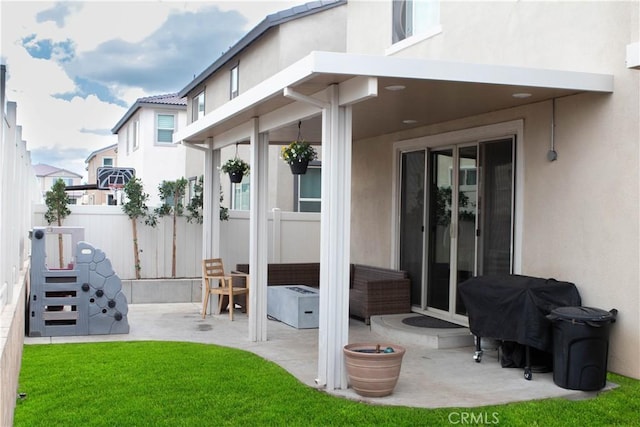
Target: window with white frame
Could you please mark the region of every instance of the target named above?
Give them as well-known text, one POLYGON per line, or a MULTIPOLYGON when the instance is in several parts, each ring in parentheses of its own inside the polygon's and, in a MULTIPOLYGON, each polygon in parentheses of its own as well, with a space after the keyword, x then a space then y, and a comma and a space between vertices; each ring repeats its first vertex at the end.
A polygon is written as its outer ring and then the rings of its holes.
POLYGON ((102 166, 105 167, 113 167, 114 165, 114 158, 110 157, 103 157, 102 160, 102 166))
POLYGON ((157 143, 164 144, 173 144, 173 134, 175 130, 175 114, 156 114, 156 139, 157 143))
POLYGON ((394 44, 414 36, 425 36, 440 25, 440 0, 393 0, 392 35, 392 41, 394 44))
POLYGON ((231 195, 231 210, 242 210, 246 211, 250 210, 250 180, 248 176, 244 176, 242 182, 234 184, 231 184, 232 188, 231 195))
POLYGON ((132 149, 135 150, 138 148, 139 144, 139 122, 140 121, 136 120, 132 123, 131 128, 131 135, 132 149))
POLYGON ((191 201, 196 194, 196 190, 197 178, 195 177, 190 177, 188 181, 187 193, 186 196, 187 204, 191 201))
POLYGON ((239 92, 239 64, 236 64, 235 66, 231 68, 230 75, 230 99, 232 99, 238 96, 239 92))
POLYGON ((192 114, 192 123, 204 117, 205 113, 205 94, 204 90, 193 98, 192 109, 193 107, 192 114))
POLYGON ((64 183, 66 187, 74 185, 73 184, 73 178, 67 177, 53 177, 52 180, 52 187, 58 180, 62 180, 64 183))
POLYGON ((321 168, 318 162, 318 165, 311 163, 308 168, 306 174, 298 175, 298 179, 296 184, 295 193, 296 211, 301 212, 320 212, 321 208, 321 168))

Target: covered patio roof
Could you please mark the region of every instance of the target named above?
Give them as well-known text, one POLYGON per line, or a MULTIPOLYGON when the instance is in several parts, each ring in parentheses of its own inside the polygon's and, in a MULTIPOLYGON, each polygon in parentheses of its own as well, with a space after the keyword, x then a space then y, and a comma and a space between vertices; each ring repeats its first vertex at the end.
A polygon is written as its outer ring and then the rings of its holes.
MULTIPOLYGON (((332 84, 342 84, 354 78, 372 77, 371 91, 364 101, 353 104, 353 139, 356 140, 432 124, 585 92, 613 93, 613 75, 604 74, 495 65, 329 52, 312 52, 307 56, 176 133, 173 140, 202 145, 211 136, 216 148, 235 143, 233 130, 256 117, 268 117, 291 106, 295 101, 284 94, 285 87, 301 94, 322 99, 322 91, 332 84)), ((287 141, 295 137, 297 126, 284 127, 282 123, 270 119, 260 123, 260 132, 269 131, 271 142, 287 141)), ((318 141, 321 127, 317 108, 307 118, 314 117, 314 121, 305 126, 308 130, 305 135, 307 140, 318 141)))
MULTIPOLYGON (((613 92, 613 78, 609 75, 564 71, 539 70, 505 66, 456 63, 418 59, 357 55, 341 53, 314 52, 216 109, 174 134, 174 140, 205 151, 205 189, 219 189, 219 174, 211 173, 220 162, 220 149, 228 145, 246 141, 251 144, 251 194, 249 258, 251 289, 249 300, 249 336, 251 341, 265 341, 267 337, 266 309, 267 257, 268 232, 266 227, 268 183, 267 144, 295 139, 299 121, 305 121, 303 134, 305 141, 322 142, 322 207, 321 214, 318 383, 330 390, 347 387, 342 348, 348 342, 349 270, 350 240, 341 237, 350 235, 351 199, 351 141, 369 137, 583 92, 613 92)), ((203 257, 219 253, 219 222, 212 213, 219 210, 218 197, 205 196, 203 257)))

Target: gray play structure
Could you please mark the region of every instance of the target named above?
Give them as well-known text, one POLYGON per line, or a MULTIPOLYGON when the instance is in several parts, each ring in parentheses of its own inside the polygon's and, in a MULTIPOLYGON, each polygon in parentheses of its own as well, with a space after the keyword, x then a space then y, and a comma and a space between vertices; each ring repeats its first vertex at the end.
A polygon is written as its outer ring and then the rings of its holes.
POLYGON ((34 227, 31 233, 31 262, 30 289, 28 313, 28 335, 33 337, 54 336, 121 334, 129 333, 129 325, 127 319, 128 307, 120 279, 113 270, 110 261, 103 252, 84 241, 84 229, 80 227, 34 227), (71 262, 65 267, 58 269, 47 265, 47 235, 55 236, 56 246, 59 234, 71 236, 72 248, 71 262))

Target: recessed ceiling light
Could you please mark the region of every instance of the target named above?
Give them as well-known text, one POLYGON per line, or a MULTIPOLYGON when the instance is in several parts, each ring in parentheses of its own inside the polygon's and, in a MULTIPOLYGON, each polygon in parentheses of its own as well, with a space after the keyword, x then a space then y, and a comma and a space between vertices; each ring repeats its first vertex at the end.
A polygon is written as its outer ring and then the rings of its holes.
POLYGON ((514 93, 513 92, 512 97, 519 99, 523 99, 531 97, 532 95, 531 93, 521 92, 519 93, 514 93))
POLYGON ((386 90, 393 91, 397 91, 404 90, 406 87, 403 85, 398 84, 396 85, 390 85, 385 87, 386 90))
POLYGON ((406 119, 402 121, 405 124, 413 124, 417 123, 417 120, 411 119, 406 119))

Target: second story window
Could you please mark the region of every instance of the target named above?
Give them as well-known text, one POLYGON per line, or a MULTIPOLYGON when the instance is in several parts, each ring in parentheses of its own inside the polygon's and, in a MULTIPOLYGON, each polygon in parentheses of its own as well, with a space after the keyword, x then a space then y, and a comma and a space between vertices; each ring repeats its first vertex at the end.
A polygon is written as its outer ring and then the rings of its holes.
POLYGON ((204 117, 205 113, 205 94, 204 90, 193 98, 192 122, 194 122, 204 117))
POLYGON ((173 143, 173 135, 175 128, 175 115, 171 114, 157 114, 156 119, 156 141, 159 143, 173 143))
POLYGON ((54 177, 52 180, 52 186, 51 184, 52 188, 54 183, 55 184, 58 180, 62 180, 64 182, 65 186, 66 187, 74 185, 73 182, 73 178, 67 177, 54 177))
POLYGON ((113 167, 114 165, 114 159, 111 157, 103 157, 102 160, 102 166, 105 167, 113 167))
POLYGON ((230 99, 232 99, 238 96, 239 92, 239 65, 236 65, 231 69, 230 74, 230 99))
POLYGON ((393 0, 393 4, 392 41, 394 44, 411 37, 427 35, 431 31, 438 27, 440 23, 440 9, 439 0, 393 0))

